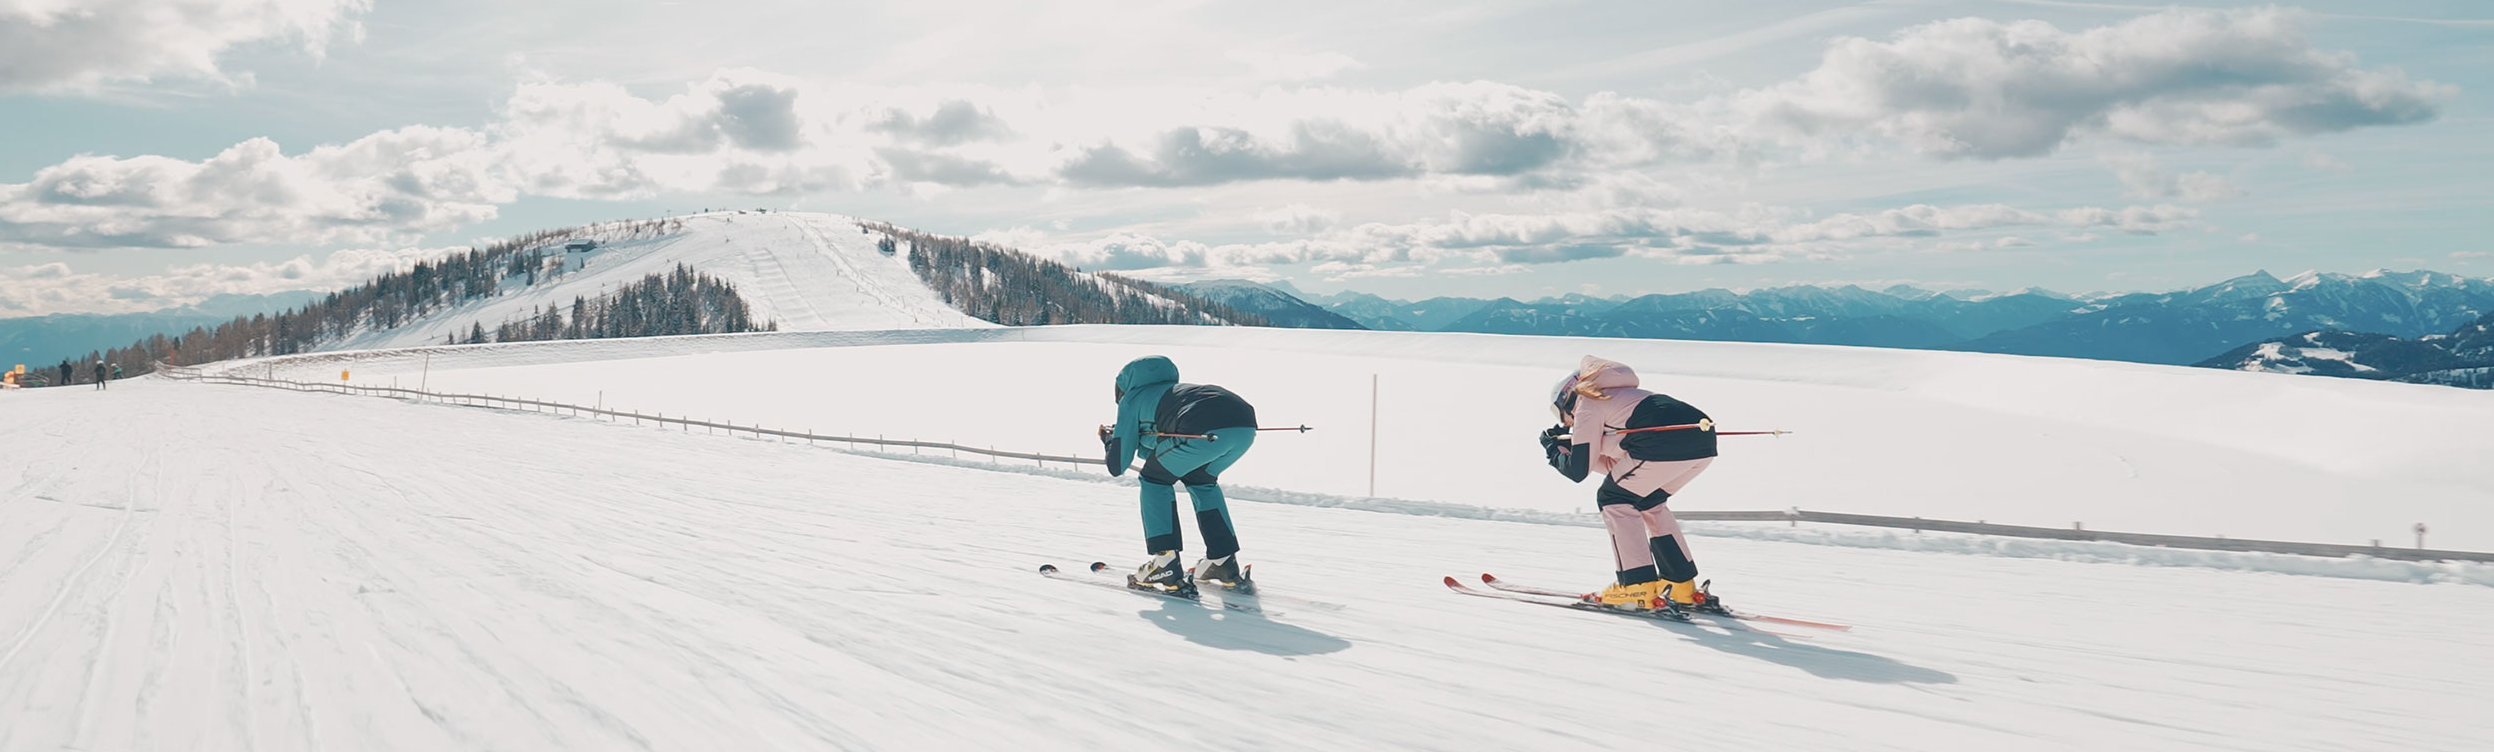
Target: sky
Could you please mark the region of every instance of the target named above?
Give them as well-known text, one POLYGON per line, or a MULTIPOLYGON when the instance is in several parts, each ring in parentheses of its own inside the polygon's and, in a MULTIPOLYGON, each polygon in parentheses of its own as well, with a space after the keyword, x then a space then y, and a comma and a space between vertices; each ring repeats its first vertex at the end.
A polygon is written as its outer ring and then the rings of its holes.
POLYGON ((734 206, 834 212, 1010 245, 1091 268, 1160 279, 1277 279, 1317 293, 1353 289, 1399 297, 1613 295, 1808 284, 1911 284, 1937 289, 2166 290, 2249 273, 2420 268, 2493 277, 2494 5, 2475 0, 2380 0, 2166 6, 2104 2, 1931 0, 1210 2, 1206 0, 873 3, 403 0, 0 0, 0 317, 159 310, 222 295, 337 288, 418 260, 527 230, 734 206))

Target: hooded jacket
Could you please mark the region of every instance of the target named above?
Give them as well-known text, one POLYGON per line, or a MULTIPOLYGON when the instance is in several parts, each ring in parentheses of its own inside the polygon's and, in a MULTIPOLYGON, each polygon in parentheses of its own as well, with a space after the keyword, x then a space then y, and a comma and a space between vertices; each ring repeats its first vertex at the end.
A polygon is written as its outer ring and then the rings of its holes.
POLYGON ((1647 462, 1696 459, 1715 456, 1715 436, 1711 429, 1688 431, 1619 435, 1611 432, 1623 429, 1694 423, 1707 420, 1704 413, 1687 404, 1640 388, 1639 378, 1628 365, 1587 355, 1572 378, 1562 382, 1562 389, 1575 395, 1574 406, 1567 416, 1575 451, 1589 457, 1589 469, 1607 475, 1612 482, 1639 496, 1650 495, 1670 479, 1660 474, 1636 472, 1647 462))
POLYGON ((1106 463, 1112 475, 1120 475, 1138 457, 1149 461, 1180 441, 1150 434, 1160 433, 1203 434, 1224 428, 1257 426, 1253 407, 1237 395, 1217 386, 1178 383, 1179 371, 1172 361, 1162 356, 1147 356, 1130 362, 1120 370, 1115 383, 1119 412, 1106 446, 1106 463))

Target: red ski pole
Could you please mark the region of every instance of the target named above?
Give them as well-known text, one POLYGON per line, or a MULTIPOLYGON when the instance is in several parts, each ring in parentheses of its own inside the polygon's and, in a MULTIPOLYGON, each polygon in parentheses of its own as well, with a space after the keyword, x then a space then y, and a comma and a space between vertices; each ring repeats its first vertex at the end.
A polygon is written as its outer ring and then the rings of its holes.
MULTIPOLYGON (((1217 437, 1207 434, 1186 434, 1159 432, 1151 432, 1144 435, 1168 438, 1187 439, 1198 439, 1210 441, 1217 441, 1217 437)), ((1312 430, 1312 427, 1304 425, 1292 427, 1256 428, 1257 432, 1286 431, 1304 433, 1312 430)))
POLYGON ((1781 429, 1766 431, 1716 431, 1710 418, 1697 423, 1627 429, 1607 430, 1604 434, 1613 436, 1643 433, 1686 431, 1693 430, 1712 432, 1719 436, 1733 436, 1766 435, 1780 436, 1793 432, 1781 429))

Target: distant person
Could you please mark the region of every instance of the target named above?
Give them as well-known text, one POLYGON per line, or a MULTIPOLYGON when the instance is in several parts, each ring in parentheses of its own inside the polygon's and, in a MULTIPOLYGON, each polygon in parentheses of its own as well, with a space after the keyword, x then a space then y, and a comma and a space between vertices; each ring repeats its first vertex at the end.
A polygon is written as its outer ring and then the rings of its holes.
POLYGON ((1709 466, 1717 453, 1717 438, 1710 418, 1701 410, 1675 399, 1639 388, 1639 378, 1627 365, 1586 355, 1577 370, 1560 381, 1551 396, 1551 406, 1560 423, 1540 434, 1548 463, 1571 481, 1580 482, 1597 470, 1605 477, 1595 499, 1611 541, 1616 562, 1615 583, 1586 599, 1611 607, 1630 610, 1664 610, 1664 599, 1681 608, 1714 609, 1711 597, 1697 590, 1698 571, 1685 536, 1666 503, 1709 466), (1638 431, 1634 429, 1688 426, 1682 430, 1638 431))
POLYGON ((1258 431, 1253 407, 1234 393, 1217 386, 1178 383, 1179 369, 1166 357, 1148 356, 1127 363, 1115 379, 1115 395, 1118 407, 1115 424, 1099 428, 1110 473, 1121 476, 1132 460, 1140 459, 1140 497, 1147 551, 1153 555, 1130 580, 1134 586, 1175 593, 1192 593, 1196 580, 1206 580, 1236 590, 1251 589, 1245 569, 1235 560, 1239 545, 1218 477, 1251 449, 1258 431), (1184 539, 1177 516, 1175 485, 1185 483, 1206 549, 1191 578, 1180 567, 1184 539))
POLYGON ((74 383, 74 366, 69 362, 65 360, 60 363, 58 368, 60 375, 59 385, 65 386, 74 383))
POLYGON ((107 374, 105 361, 99 360, 93 368, 93 374, 96 384, 96 389, 102 390, 107 387, 106 380, 107 374))
POLYGON ((117 363, 113 363, 112 366, 112 378, 117 380, 123 378, 123 374, 121 366, 117 363))

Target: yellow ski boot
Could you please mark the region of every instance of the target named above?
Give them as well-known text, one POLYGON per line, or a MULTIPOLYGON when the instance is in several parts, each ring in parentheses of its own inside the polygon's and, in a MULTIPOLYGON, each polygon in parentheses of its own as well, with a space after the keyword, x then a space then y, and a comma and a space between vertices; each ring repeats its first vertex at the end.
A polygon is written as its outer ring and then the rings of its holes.
POLYGON ((1612 584, 1600 592, 1588 597, 1588 601, 1614 609, 1638 611, 1652 610, 1661 606, 1663 582, 1658 581, 1629 585, 1612 584))
POLYGON ((1716 598, 1709 593, 1705 585, 1690 581, 1688 582, 1667 582, 1664 589, 1665 595, 1671 604, 1682 610, 1722 615, 1730 615, 1729 609, 1724 608, 1716 598))

